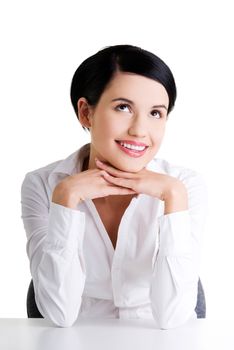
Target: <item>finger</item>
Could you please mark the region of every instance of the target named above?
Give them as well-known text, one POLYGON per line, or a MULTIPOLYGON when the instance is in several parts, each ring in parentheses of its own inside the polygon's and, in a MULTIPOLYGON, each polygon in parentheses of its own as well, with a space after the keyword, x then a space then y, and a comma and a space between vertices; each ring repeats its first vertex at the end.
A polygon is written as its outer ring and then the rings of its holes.
POLYGON ((118 178, 114 177, 107 173, 104 173, 103 176, 105 179, 111 183, 121 187, 129 188, 133 190, 134 182, 132 180, 128 179, 118 178))
POLYGON ((127 172, 122 171, 115 168, 100 161, 96 158, 95 157, 96 164, 100 169, 104 169, 105 170, 112 175, 116 177, 122 177, 131 178, 135 175, 134 174, 127 172))
POLYGON ((132 194, 138 194, 137 192, 131 189, 125 188, 114 186, 112 185, 111 187, 110 185, 111 193, 108 194, 111 195, 117 195, 132 194))
POLYGON ((98 173, 96 174, 103 177, 104 177, 105 174, 107 177, 108 173, 104 170, 102 170, 98 173))
POLYGON ((113 194, 120 195, 125 195, 132 194, 136 194, 138 193, 130 189, 120 188, 118 188, 117 194, 116 192, 112 194, 115 195, 113 194))

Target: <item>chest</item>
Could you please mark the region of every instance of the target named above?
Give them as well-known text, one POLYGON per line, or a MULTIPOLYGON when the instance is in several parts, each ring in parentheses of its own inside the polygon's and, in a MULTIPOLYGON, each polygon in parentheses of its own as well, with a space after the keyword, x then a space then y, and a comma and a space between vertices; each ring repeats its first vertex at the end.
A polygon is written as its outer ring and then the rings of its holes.
POLYGON ((101 204, 97 201, 93 200, 94 204, 102 222, 115 250, 118 236, 118 232, 120 223, 125 211, 129 204, 129 201, 128 203, 124 203, 120 206, 118 208, 112 209, 106 206, 101 204))

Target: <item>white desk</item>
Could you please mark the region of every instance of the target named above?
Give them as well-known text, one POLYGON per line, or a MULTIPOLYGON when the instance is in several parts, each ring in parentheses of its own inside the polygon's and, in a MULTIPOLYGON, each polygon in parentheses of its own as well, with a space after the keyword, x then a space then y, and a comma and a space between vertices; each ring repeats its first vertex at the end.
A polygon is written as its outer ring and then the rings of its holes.
POLYGON ((207 319, 194 320, 179 328, 168 330, 163 330, 155 329, 153 321, 109 319, 97 320, 78 320, 71 328, 60 328, 43 319, 0 319, 0 350, 7 350, 94 350, 160 350, 212 350, 216 349, 223 350, 234 350, 234 333, 232 327, 234 323, 228 322, 226 326, 224 322, 216 321, 211 321, 207 319))

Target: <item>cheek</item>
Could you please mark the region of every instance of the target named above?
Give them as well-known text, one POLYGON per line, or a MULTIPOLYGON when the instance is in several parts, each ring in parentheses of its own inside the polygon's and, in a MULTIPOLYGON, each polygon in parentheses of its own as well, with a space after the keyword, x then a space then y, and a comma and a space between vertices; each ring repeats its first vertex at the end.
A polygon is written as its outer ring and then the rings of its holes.
POLYGON ((97 140, 106 138, 111 129, 110 128, 110 121, 109 121, 107 116, 101 111, 99 111, 95 116, 93 120, 92 127, 92 133, 93 139, 97 140))
POLYGON ((161 129, 158 135, 158 140, 161 141, 162 141, 163 138, 165 133, 165 128, 164 128, 162 129, 161 129))
POLYGON ((102 125, 99 125, 99 132, 102 138, 104 138, 104 136, 107 138, 116 138, 121 131, 123 127, 120 123, 114 120, 111 117, 107 118, 109 117, 105 118, 104 118, 102 122, 102 125))
POLYGON ((164 137, 166 125, 164 122, 163 124, 158 127, 156 133, 158 139, 160 140, 164 137))
POLYGON ((156 149, 160 146, 163 140, 165 132, 165 127, 158 129, 154 132, 151 133, 151 138, 153 142, 153 148, 156 149))

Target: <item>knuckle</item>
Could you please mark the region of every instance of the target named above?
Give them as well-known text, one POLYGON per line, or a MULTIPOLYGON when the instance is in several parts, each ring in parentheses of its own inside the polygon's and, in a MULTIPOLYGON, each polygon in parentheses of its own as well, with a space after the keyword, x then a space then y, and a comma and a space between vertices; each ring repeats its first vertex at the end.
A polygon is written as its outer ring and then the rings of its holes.
POLYGON ((141 178, 137 178, 135 181, 135 182, 138 187, 141 183, 141 178))
POLYGON ((125 187, 125 183, 124 180, 120 179, 119 181, 118 179, 117 185, 123 187, 125 187))

